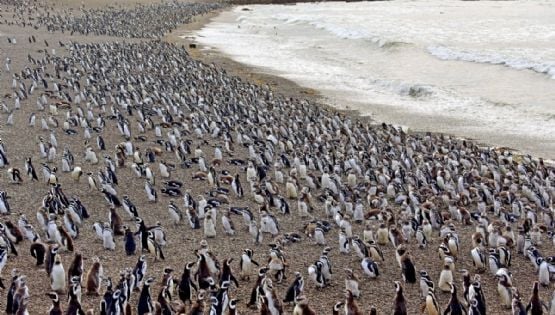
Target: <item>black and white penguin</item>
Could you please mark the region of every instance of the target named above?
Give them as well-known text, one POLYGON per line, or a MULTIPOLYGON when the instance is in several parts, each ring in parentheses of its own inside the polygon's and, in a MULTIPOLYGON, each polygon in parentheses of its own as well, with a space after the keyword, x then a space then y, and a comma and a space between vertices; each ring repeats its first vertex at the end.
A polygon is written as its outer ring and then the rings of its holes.
POLYGON ((38 178, 35 169, 33 165, 30 157, 26 159, 25 166, 26 171, 27 175, 31 180, 38 181, 38 178))
POLYGON ((106 200, 112 207, 121 207, 122 205, 122 204, 118 197, 112 193, 108 191, 104 188, 102 188, 101 191, 103 193, 106 200))
POLYGON ((150 287, 154 280, 153 278, 150 278, 146 279, 141 290, 141 291, 137 305, 137 314, 140 315, 145 315, 153 312, 154 310, 154 306, 153 301, 151 297, 150 287))
POLYGON ((134 275, 135 279, 135 288, 137 288, 141 285, 143 281, 145 276, 146 276, 147 266, 146 256, 145 255, 141 255, 138 259, 132 273, 134 275))
POLYGON ((259 265, 253 258, 254 253, 252 249, 244 249, 239 263, 240 267, 240 275, 242 280, 249 280, 251 275, 253 271, 254 266, 259 266, 259 265))
POLYGON ((403 294, 403 288, 400 282, 395 280, 396 295, 394 299, 393 308, 393 314, 396 315, 407 315, 407 307, 406 300, 403 294))
POLYGON ((233 179, 231 183, 232 189, 235 194, 238 198, 242 198, 244 196, 244 192, 240 181, 239 174, 236 174, 233 179))
POLYGON ((258 277, 256 282, 254 286, 251 291, 249 302, 247 303, 247 307, 254 307, 258 308, 260 301, 260 297, 264 295, 264 290, 263 292, 262 284, 265 278, 266 278, 266 274, 268 270, 268 268, 264 267, 259 269, 258 277))
POLYGON ((128 226, 123 226, 124 234, 124 247, 126 254, 126 255, 130 256, 135 255, 136 247, 135 235, 134 234, 129 228, 128 226))
POLYGON ((459 300, 457 294, 457 290, 455 285, 451 285, 451 296, 443 314, 446 315, 461 315, 466 314, 466 310, 463 304, 459 300))
POLYGON ((31 244, 30 249, 31 256, 36 259, 36 266, 41 266, 45 261, 46 254, 48 249, 46 245, 39 240, 31 244))
POLYGON ((362 260, 361 265, 362 268, 365 274, 370 278, 375 278, 379 276, 379 271, 377 263, 375 261, 368 257, 367 257, 362 260))
POLYGON ((220 279, 220 286, 222 286, 222 283, 225 282, 234 283, 236 287, 239 287, 239 284, 237 280, 234 276, 231 269, 231 263, 233 260, 233 258, 229 258, 225 260, 223 265, 222 268, 220 279))
POLYGON ((420 297, 425 298, 430 288, 435 289, 433 281, 429 275, 426 271, 422 270, 421 272, 420 270, 420 297))
POLYGON ((122 204, 124 209, 132 220, 138 217, 139 217, 139 215, 136 207, 130 200, 128 195, 124 195, 122 199, 123 199, 123 204, 122 204))
POLYGON ((283 300, 284 303, 292 303, 296 302, 297 297, 301 296, 304 289, 304 280, 301 273, 299 272, 295 272, 295 278, 291 284, 288 288, 284 299, 283 300))
POLYGON ((16 168, 9 168, 8 171, 7 171, 10 176, 10 179, 11 183, 18 184, 20 184, 22 181, 20 170, 16 168))
POLYGON ((50 315, 62 315, 63 313, 63 311, 61 307, 59 297, 57 293, 55 292, 50 292, 45 294, 51 299, 52 302, 52 305, 49 310, 48 313, 50 315))
POLYGON ((188 302, 192 305, 194 295, 193 294, 193 289, 198 293, 198 289, 191 276, 191 271, 195 264, 194 262, 190 262, 185 264, 183 272, 181 276, 181 279, 178 286, 178 293, 180 300, 184 303, 188 302))

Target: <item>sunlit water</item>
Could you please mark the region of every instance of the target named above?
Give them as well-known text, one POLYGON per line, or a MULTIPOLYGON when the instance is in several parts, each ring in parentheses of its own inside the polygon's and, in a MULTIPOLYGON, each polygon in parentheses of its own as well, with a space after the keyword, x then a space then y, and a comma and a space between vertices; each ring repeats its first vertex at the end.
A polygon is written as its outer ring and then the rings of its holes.
POLYGON ((319 90, 335 107, 355 109, 378 120, 406 126, 412 129, 445 132, 478 139, 494 145, 507 146, 548 158, 555 158, 555 3, 548 1, 410 1, 336 3, 335 2, 288 5, 257 5, 236 7, 220 15, 195 34, 201 44, 214 48, 235 60, 294 81, 300 85, 319 90))

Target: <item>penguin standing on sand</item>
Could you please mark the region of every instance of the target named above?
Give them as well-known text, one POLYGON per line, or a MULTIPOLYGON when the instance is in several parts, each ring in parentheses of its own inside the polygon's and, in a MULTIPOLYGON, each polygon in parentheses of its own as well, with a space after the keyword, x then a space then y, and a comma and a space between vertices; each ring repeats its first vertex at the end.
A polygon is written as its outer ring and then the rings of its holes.
POLYGON ((65 269, 64 268, 61 260, 60 255, 56 255, 53 267, 52 268, 50 276, 51 280, 51 289, 56 292, 63 292, 65 291, 67 282, 66 277, 65 269))
POLYGON ((259 266, 257 262, 253 260, 253 254, 254 254, 252 250, 248 248, 243 250, 243 254, 241 255, 240 264, 240 275, 242 280, 249 280, 251 275, 253 271, 253 267, 254 265, 259 266))
POLYGON ((45 244, 39 241, 35 241, 35 242, 31 244, 30 249, 31 256, 36 259, 36 266, 40 266, 44 263, 48 248, 45 244))
POLYGON ((136 247, 135 235, 134 234, 129 228, 128 226, 123 226, 124 234, 124 247, 126 254, 126 255, 130 256, 135 255, 136 247))
POLYGON ((231 263, 233 260, 233 258, 229 258, 224 261, 220 278, 220 286, 226 281, 231 283, 232 282, 234 283, 236 287, 239 287, 239 284, 237 280, 232 273, 231 267, 231 263))
POLYGON ((137 314, 139 315, 143 315, 151 313, 154 311, 154 305, 151 296, 150 287, 153 282, 154 282, 153 278, 148 278, 144 283, 141 291, 137 306, 137 314))
POLYGON ((396 315, 407 315, 407 309, 406 300, 403 294, 403 289, 400 282, 399 281, 395 281, 396 295, 394 300, 393 309, 393 314, 396 315))
POLYGON ((63 313, 63 311, 61 307, 59 297, 57 293, 55 292, 51 292, 46 294, 52 301, 52 305, 50 309, 48 314, 51 315, 62 315, 63 313))
POLYGON ((295 278, 294 280, 289 287, 283 300, 284 303, 289 303, 296 302, 297 298, 301 296, 304 289, 304 280, 301 273, 299 272, 295 272, 295 278))
POLYGON ((252 288, 249 301, 247 304, 247 307, 256 307, 258 308, 260 303, 260 299, 264 294, 264 290, 263 292, 262 285, 263 283, 266 278, 266 274, 268 270, 268 268, 264 267, 259 269, 258 277, 254 287, 252 288))
POLYGON ((466 314, 466 310, 464 306, 459 300, 457 294, 457 290, 455 285, 451 285, 451 296, 449 301, 446 307, 445 308, 444 315, 461 315, 466 314))
POLYGON ((198 293, 198 289, 196 285, 193 281, 191 277, 191 271, 195 264, 194 262, 190 262, 185 265, 183 273, 181 277, 181 281, 179 282, 178 289, 178 293, 180 300, 184 303, 188 302, 192 305, 194 295, 193 294, 193 289, 198 293))
POLYGON ((98 296, 99 294, 101 284, 101 280, 103 276, 103 269, 99 259, 96 256, 93 260, 93 263, 87 273, 86 278, 86 287, 85 285, 87 295, 91 295, 98 296))
POLYGON ((138 288, 142 283, 145 276, 146 276, 147 266, 146 256, 145 255, 141 255, 138 259, 136 264, 132 272, 135 278, 135 288, 138 288))
POLYGON ((30 157, 26 159, 25 166, 26 171, 27 175, 31 180, 38 181, 38 178, 35 169, 33 165, 30 157))

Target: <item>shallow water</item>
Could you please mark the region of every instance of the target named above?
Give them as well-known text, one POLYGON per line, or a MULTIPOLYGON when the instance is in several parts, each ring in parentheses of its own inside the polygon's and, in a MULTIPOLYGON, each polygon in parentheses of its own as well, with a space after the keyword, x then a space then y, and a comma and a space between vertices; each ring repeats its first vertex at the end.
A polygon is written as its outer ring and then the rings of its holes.
POLYGON ((337 107, 355 109, 378 120, 406 126, 412 129, 445 132, 478 139, 498 146, 507 146, 548 158, 555 158, 555 3, 547 1, 479 1, 394 1, 396 2, 310 3, 285 6, 271 5, 257 5, 235 8, 220 15, 195 34, 200 43, 214 48, 239 62, 258 67, 261 71, 285 77, 307 87, 317 89, 337 107))

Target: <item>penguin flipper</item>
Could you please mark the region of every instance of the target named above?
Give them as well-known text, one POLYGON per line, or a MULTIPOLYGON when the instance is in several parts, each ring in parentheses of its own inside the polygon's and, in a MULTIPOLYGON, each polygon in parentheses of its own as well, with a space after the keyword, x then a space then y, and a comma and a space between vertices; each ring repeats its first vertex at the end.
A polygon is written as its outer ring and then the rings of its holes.
POLYGON ((233 274, 232 275, 231 273, 230 278, 234 283, 237 288, 239 287, 239 284, 237 280, 233 274))
POLYGON ((251 259, 251 262, 258 267, 260 266, 259 263, 258 263, 254 260, 251 259))

